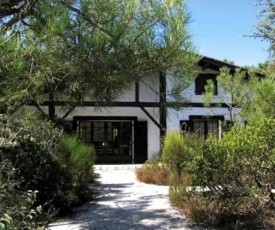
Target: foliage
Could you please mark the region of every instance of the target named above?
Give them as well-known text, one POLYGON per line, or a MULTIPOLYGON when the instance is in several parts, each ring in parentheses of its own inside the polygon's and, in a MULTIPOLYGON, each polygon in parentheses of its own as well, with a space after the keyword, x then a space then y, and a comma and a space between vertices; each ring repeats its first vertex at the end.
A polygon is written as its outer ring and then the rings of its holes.
POLYGON ((266 71, 266 76, 255 84, 254 83, 252 102, 248 110, 250 120, 256 120, 260 118, 274 118, 275 116, 275 112, 274 108, 275 102, 275 74, 274 69, 273 71, 271 67, 266 71))
POLYGON ((249 67, 255 70, 255 72, 261 73, 262 74, 266 76, 270 74, 270 72, 273 68, 274 71, 274 62, 273 64, 272 60, 266 60, 266 61, 262 63, 258 63, 258 66, 254 67, 255 66, 249 67))
POLYGON ((135 170, 135 174, 136 174, 138 180, 145 183, 161 185, 168 185, 169 183, 169 173, 167 169, 161 161, 160 159, 154 159, 152 160, 148 160, 148 161, 144 163, 142 167, 135 170))
POLYGON ((72 137, 62 136, 62 130, 49 121, 42 115, 38 113, 33 113, 25 114, 21 113, 22 117, 18 120, 15 115, 14 119, 9 119, 5 116, 2 116, 1 131, 0 136, 2 151, 1 156, 11 162, 16 171, 14 180, 18 181, 18 185, 22 191, 26 191, 30 190, 37 191, 35 205, 43 205, 44 210, 54 208, 60 211, 64 211, 74 203, 78 203, 85 191, 81 189, 90 182, 93 175, 92 167, 94 162, 94 152, 92 148, 83 144, 72 137))
POLYGON ((42 149, 51 152, 57 148, 58 142, 63 133, 63 126, 59 125, 49 120, 47 116, 42 113, 38 111, 24 111, 24 109, 20 109, 15 114, 14 112, 13 117, 21 117, 21 119, 10 119, 9 123, 18 133, 18 138, 25 139, 29 139, 34 143, 38 145, 42 149))
POLYGON ((168 132, 164 139, 164 145, 162 151, 162 161, 175 173, 180 175, 181 167, 184 157, 184 153, 183 151, 184 147, 184 143, 183 138, 181 134, 177 132, 168 132))
POLYGON ((44 0, 46 1, 16 1, 0 3, 0 61, 0 68, 1 102, 13 110, 24 104, 32 103, 37 106, 46 100, 49 107, 50 118, 54 117, 53 101, 62 100, 71 105, 81 102, 88 97, 95 101, 110 102, 120 94, 123 89, 129 87, 129 83, 149 75, 157 75, 162 71, 174 69, 176 82, 174 86, 178 89, 170 92, 175 92, 176 96, 180 94, 179 85, 182 89, 189 85, 193 78, 193 66, 198 60, 198 56, 194 54, 191 39, 186 27, 190 17, 185 9, 183 1, 179 0, 152 1, 130 0, 125 1, 111 0, 93 1, 87 0, 71 1, 44 0))
POLYGON ((223 59, 222 61, 228 64, 234 65, 234 61, 226 59, 223 59))
MULTIPOLYGON (((224 103, 228 106, 229 110, 229 116, 231 124, 237 122, 237 116, 240 115, 245 116, 248 107, 250 106, 252 98, 252 92, 253 86, 257 80, 256 73, 251 69, 245 71, 240 69, 236 69, 235 73, 233 75, 228 68, 224 67, 220 69, 220 73, 217 77, 217 81, 219 86, 222 90, 221 95, 217 96, 219 103, 224 103)), ((207 108, 210 104, 214 98, 213 89, 213 82, 208 82, 205 88, 206 91, 204 95, 204 103, 207 108)))
POLYGON ((271 119, 262 119, 255 123, 251 123, 245 127, 236 124, 221 140, 210 138, 205 143, 202 154, 190 160, 190 167, 193 173, 190 181, 171 187, 171 194, 172 202, 181 206, 191 218, 195 220, 217 225, 229 222, 234 225, 239 221, 247 224, 251 223, 265 225, 267 220, 273 218, 275 211, 275 201, 274 197, 275 177, 275 131, 275 120, 271 119))
POLYGON ((275 84, 274 77, 275 79, 274 64, 271 62, 267 62, 258 68, 250 68, 246 71, 242 71, 241 69, 237 69, 235 73, 231 74, 229 69, 225 68, 221 68, 220 73, 217 77, 217 80, 219 85, 223 91, 221 96, 214 96, 213 91, 213 83, 209 82, 205 87, 206 91, 204 95, 204 104, 207 108, 213 100, 218 98, 221 103, 227 104, 229 111, 229 117, 232 124, 242 119, 251 121, 263 118, 272 118, 275 114, 274 108, 275 102, 275 84))
POLYGON ((24 229, 28 230, 37 229, 45 229, 45 222, 43 222, 49 218, 42 211, 42 206, 34 206, 36 198, 37 191, 25 191, 20 189, 19 181, 15 178, 16 170, 11 163, 7 160, 1 158, 0 161, 0 225, 0 230, 17 230, 24 229))
POLYGON ((10 160, 14 168, 17 170, 15 175, 21 189, 26 191, 30 190, 39 191, 35 202, 40 205, 44 205, 47 203, 49 209, 50 204, 56 207, 68 206, 66 195, 70 178, 55 159, 53 152, 57 145, 58 140, 62 133, 62 130, 55 128, 53 123, 44 119, 39 113, 33 113, 31 112, 25 116, 23 115, 21 119, 7 119, 7 116, 1 116, 3 117, 1 125, 1 135, 4 140, 12 140, 12 145, 4 144, 1 155, 6 159, 10 160))
POLYGON ((179 132, 169 132, 166 136, 164 140, 164 144, 162 152, 162 160, 173 173, 179 176, 186 170, 186 172, 189 165, 189 161, 199 154, 199 151, 200 153, 203 142, 203 140, 196 138, 198 137, 194 134, 186 132, 181 133, 179 132))
POLYGON ((38 191, 36 201, 36 205, 43 205, 49 209, 51 205, 57 208, 64 208, 69 206, 68 201, 66 197, 66 194, 69 189, 70 179, 70 175, 66 174, 64 170, 60 165, 54 158, 50 152, 41 148, 41 146, 37 144, 33 141, 31 137, 24 136, 24 138, 19 137, 16 139, 17 145, 12 148, 7 148, 3 149, 1 156, 11 161, 13 166, 16 170, 15 179, 20 182, 19 184, 20 188, 24 191, 33 190, 38 191))
POLYGON ((58 148, 56 152, 59 161, 62 166, 72 177, 72 183, 77 190, 78 193, 85 192, 85 190, 89 184, 94 178, 93 167, 95 160, 95 150, 91 145, 87 145, 76 136, 74 135, 63 135, 60 139, 58 148))
POLYGON ((275 15, 275 5, 274 0, 258 0, 259 4, 263 6, 264 7, 259 16, 259 21, 257 25, 255 26, 256 30, 255 34, 254 32, 254 37, 258 37, 268 41, 270 43, 269 48, 270 54, 274 61, 275 55, 275 30, 274 25, 275 25, 274 21, 275 15))

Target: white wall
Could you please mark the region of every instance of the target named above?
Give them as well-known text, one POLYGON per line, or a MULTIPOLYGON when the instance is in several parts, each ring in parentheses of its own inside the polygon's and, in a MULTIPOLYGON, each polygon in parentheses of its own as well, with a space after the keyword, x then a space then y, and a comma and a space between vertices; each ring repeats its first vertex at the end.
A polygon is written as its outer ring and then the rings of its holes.
MULTIPOLYGON (((158 102, 159 100, 159 78, 160 77, 151 75, 152 76, 144 77, 142 78, 139 83, 139 101, 142 102, 158 102)), ((121 92, 121 93, 115 101, 120 101, 124 102, 127 101, 134 102, 135 100, 135 83, 134 81, 129 85, 130 86, 121 92)))
MULTIPOLYGON (((203 103, 203 96, 201 95, 196 95, 195 92, 195 83, 192 83, 182 92, 182 96, 187 99, 187 102, 192 103, 203 103)), ((227 97, 219 84, 217 85, 218 89, 218 95, 214 95, 211 102, 214 103, 221 103, 224 102, 220 99, 225 98, 227 97)), ((202 71, 201 67, 197 66, 197 70, 198 74, 202 74, 200 73, 207 74, 217 74, 220 72, 209 69, 206 69, 202 71)), ((170 91, 172 87, 173 77, 168 71, 167 76, 167 91, 170 91)), ((172 98, 168 96, 168 100, 173 100, 172 98)))
MULTIPOLYGON (((180 121, 183 120, 189 120, 189 116, 195 115, 202 116, 224 116, 225 121, 226 120, 230 120, 229 112, 228 108, 210 108, 192 107, 188 107, 178 111, 177 111, 173 109, 168 109, 167 127, 167 131, 178 130, 180 130, 180 121)), ((237 116, 237 120, 240 120, 241 118, 237 116)))
POLYGON ((157 76, 148 76, 150 77, 143 78, 141 79, 139 87, 140 89, 139 94, 140 92, 140 102, 159 102, 159 77, 157 76))
POLYGON ((133 81, 129 86, 129 87, 123 90, 116 100, 117 101, 129 101, 134 102, 135 100, 135 82, 133 81))

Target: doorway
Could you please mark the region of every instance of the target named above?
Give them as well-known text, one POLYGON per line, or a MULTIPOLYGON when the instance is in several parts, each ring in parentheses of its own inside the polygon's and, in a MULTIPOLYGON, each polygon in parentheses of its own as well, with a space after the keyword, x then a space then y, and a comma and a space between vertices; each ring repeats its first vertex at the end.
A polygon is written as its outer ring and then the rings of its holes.
POLYGON ((96 151, 96 163, 101 164, 115 164, 144 163, 147 159, 147 122, 138 122, 136 117, 78 117, 74 117, 74 126, 78 134, 85 142, 94 146, 96 151))

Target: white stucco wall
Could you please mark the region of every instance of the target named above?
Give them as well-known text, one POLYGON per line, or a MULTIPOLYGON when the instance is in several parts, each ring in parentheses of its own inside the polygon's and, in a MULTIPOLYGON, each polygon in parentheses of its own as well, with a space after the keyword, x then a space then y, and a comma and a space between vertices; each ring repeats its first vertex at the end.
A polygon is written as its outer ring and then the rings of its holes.
POLYGON ((139 94, 140 92, 139 98, 140 102, 159 102, 159 77, 157 76, 149 76, 145 78, 143 78, 141 79, 139 87, 139 94))
MULTIPOLYGON (((142 102, 158 102, 159 100, 159 76, 155 76, 151 75, 153 76, 144 77, 140 79, 139 84, 139 101, 142 102)), ((135 83, 134 81, 128 86, 130 87, 125 88, 117 98, 115 101, 126 102, 124 101, 130 102, 134 102, 135 100, 135 83)))
MULTIPOLYGON (((203 103, 203 96, 201 95, 196 95, 195 92, 195 83, 191 83, 182 93, 182 95, 186 100, 187 98, 187 102, 192 103, 203 103)), ((217 87, 218 94, 213 96, 211 103, 222 103, 225 101, 222 99, 227 97, 220 85, 218 82, 217 87)), ((167 90, 168 92, 171 91, 172 86, 173 82, 173 75, 170 73, 172 72, 167 72, 167 90)), ((202 71, 201 67, 197 66, 197 73, 200 74, 218 74, 219 72, 214 70, 208 69, 206 69, 202 71)), ((168 100, 172 100, 173 102, 173 100, 168 94, 168 100)))
POLYGON ((135 82, 133 81, 127 88, 123 90, 116 100, 117 101, 127 101, 134 102, 135 100, 135 82))

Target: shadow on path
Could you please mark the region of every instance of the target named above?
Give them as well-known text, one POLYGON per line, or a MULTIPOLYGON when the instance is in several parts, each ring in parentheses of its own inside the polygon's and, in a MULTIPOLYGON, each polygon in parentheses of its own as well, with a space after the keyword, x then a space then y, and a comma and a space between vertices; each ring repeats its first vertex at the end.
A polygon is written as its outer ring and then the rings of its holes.
POLYGON ((182 230, 187 229, 195 229, 195 227, 188 223, 185 218, 179 215, 174 209, 170 207, 168 199, 168 186, 163 186, 149 185, 135 181, 134 173, 130 171, 124 174, 118 170, 113 172, 101 172, 96 185, 96 189, 100 191, 99 195, 94 201, 87 203, 76 209, 76 213, 71 219, 51 224, 50 227, 51 230, 76 229, 80 230, 93 229, 127 230, 132 229, 150 229, 154 230, 165 229, 178 229, 182 230))

